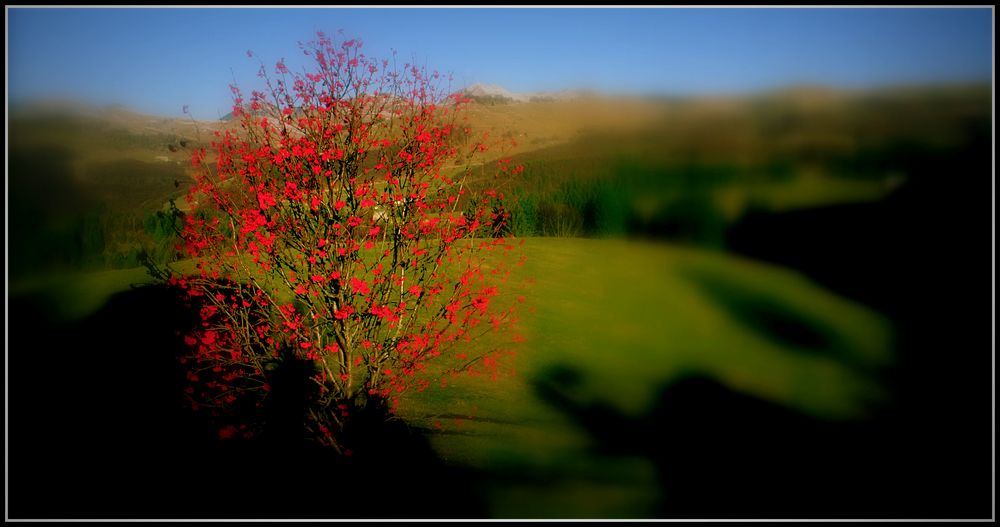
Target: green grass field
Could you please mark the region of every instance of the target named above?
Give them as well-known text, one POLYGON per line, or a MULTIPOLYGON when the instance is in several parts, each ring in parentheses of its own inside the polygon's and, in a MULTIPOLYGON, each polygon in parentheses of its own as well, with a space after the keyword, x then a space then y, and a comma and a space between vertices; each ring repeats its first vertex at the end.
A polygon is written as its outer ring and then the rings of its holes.
POLYGON ((499 475, 489 490, 494 517, 643 517, 655 506, 654 467, 643 458, 594 455, 588 434, 536 395, 531 384, 554 367, 572 368, 581 375, 573 396, 583 401, 608 404, 626 416, 640 416, 649 410, 659 389, 682 374, 707 373, 734 389, 759 396, 819 417, 834 420, 861 417, 885 395, 868 374, 890 361, 891 338, 888 322, 876 313, 825 292, 797 274, 720 254, 671 246, 621 241, 537 238, 527 241, 525 276, 534 278, 526 290, 533 313, 524 315, 524 344, 516 361, 516 374, 492 381, 467 377, 443 390, 430 390, 403 407, 412 422, 434 431, 436 424, 444 430, 431 436, 434 445, 444 459, 499 475), (784 341, 778 333, 762 331, 745 321, 757 306, 796 320, 823 338, 798 343, 784 341))
MULTIPOLYGON (((533 384, 560 368, 577 372, 572 395, 577 400, 608 405, 626 417, 646 414, 661 388, 683 374, 704 373, 733 388, 824 419, 841 420, 865 416, 885 395, 873 375, 892 360, 889 323, 878 314, 831 294, 794 272, 719 253, 670 245, 613 240, 533 238, 525 240, 526 263, 513 279, 508 299, 525 294, 519 330, 525 339, 512 365, 515 372, 495 379, 460 375, 443 388, 436 387, 404 397, 399 413, 414 426, 427 431, 435 451, 448 463, 474 469, 481 477, 492 517, 642 517, 650 515, 657 502, 656 469, 646 458, 595 454, 592 436, 537 394, 533 384)), ((81 318, 99 308, 112 293, 149 280, 142 268, 56 277, 44 282, 12 284, 11 294, 35 292, 48 299, 54 312, 65 318, 81 318)), ((482 347, 510 345, 510 335, 489 335, 474 345, 482 347)))

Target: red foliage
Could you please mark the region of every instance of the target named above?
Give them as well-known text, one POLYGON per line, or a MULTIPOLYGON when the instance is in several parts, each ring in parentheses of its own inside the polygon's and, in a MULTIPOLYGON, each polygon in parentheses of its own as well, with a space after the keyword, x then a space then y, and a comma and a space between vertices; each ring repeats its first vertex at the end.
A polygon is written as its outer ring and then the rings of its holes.
MULTIPOLYGON (((321 441, 333 444, 348 402, 355 406, 372 397, 390 399, 409 388, 426 389, 432 359, 458 370, 495 372, 505 350, 484 350, 471 344, 474 335, 506 329, 514 322, 512 302, 495 302, 506 284, 509 271, 505 257, 515 246, 502 236, 505 217, 495 177, 474 177, 479 155, 488 149, 487 138, 474 138, 460 121, 466 98, 443 89, 440 74, 407 64, 401 69, 361 54, 359 40, 337 43, 322 34, 302 50, 315 61, 315 70, 296 75, 282 62, 275 67, 275 80, 261 67, 267 93, 254 91, 247 102, 237 87, 232 87, 240 129, 217 134, 211 157, 203 150, 192 157, 198 177, 187 198, 191 208, 183 232, 184 250, 198 264, 195 275, 170 280, 201 302, 201 326, 186 338, 200 382, 191 397, 198 406, 222 413, 227 404, 250 400, 258 406, 269 390, 266 373, 277 357, 287 354, 315 363, 319 398, 309 412, 309 427, 321 441)), ((519 170, 503 160, 498 175, 519 170)), ((220 430, 220 437, 235 437, 236 427, 220 430)))

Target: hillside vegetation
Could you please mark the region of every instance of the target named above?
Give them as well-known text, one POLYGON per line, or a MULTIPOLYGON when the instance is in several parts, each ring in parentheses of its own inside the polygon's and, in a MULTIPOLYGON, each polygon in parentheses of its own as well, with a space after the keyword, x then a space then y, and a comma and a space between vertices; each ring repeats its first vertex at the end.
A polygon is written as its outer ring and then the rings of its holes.
MULTIPOLYGON (((581 98, 498 104, 473 103, 466 119, 473 133, 505 139, 504 147, 491 151, 478 177, 490 177, 495 159, 509 156, 526 167, 521 176, 502 185, 510 200, 511 232, 521 236, 606 236, 639 235, 720 247, 726 230, 750 212, 792 210, 833 204, 879 200, 909 181, 907 161, 915 151, 951 151, 990 131, 990 93, 988 87, 971 86, 853 92, 798 88, 739 98, 581 98)), ((11 197, 11 276, 16 277, 58 269, 100 269, 136 267, 144 254, 163 262, 173 258, 167 202, 182 195, 189 184, 189 160, 192 149, 207 146, 213 132, 234 123, 165 119, 140 115, 121 108, 98 109, 66 105, 13 109, 10 122, 8 191, 11 197)))

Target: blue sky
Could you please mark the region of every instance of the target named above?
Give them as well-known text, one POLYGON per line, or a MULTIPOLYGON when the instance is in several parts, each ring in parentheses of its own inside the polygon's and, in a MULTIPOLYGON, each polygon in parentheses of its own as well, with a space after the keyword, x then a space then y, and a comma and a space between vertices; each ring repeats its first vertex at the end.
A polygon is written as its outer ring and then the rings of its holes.
POLYGON ((177 116, 186 103, 196 118, 211 119, 226 114, 231 106, 229 83, 255 88, 257 63, 245 55, 251 49, 269 65, 284 56, 292 68, 301 55, 296 44, 322 31, 360 38, 370 56, 387 57, 394 48, 403 60, 413 59, 453 75, 458 86, 479 82, 498 84, 516 92, 585 87, 623 92, 676 94, 739 93, 804 83, 849 87, 936 82, 992 80, 992 9, 866 8, 651 9, 429 8, 344 9, 340 8, 129 9, 9 8, 7 38, 9 103, 29 98, 70 97, 101 104, 121 104, 149 114, 177 116))

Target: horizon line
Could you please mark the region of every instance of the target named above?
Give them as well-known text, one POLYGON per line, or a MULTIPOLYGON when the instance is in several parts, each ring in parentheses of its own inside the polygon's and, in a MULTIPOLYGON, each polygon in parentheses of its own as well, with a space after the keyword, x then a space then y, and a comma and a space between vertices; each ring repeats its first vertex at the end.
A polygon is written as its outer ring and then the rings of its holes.
MULTIPOLYGON (((452 93, 466 91, 478 85, 500 88, 512 96, 541 97, 567 92, 582 92, 589 96, 609 98, 670 99, 692 100, 725 98, 736 99, 751 98, 804 89, 823 90, 857 96, 871 93, 918 89, 923 90, 977 88, 993 88, 993 79, 977 79, 933 80, 926 81, 898 82, 861 86, 806 81, 766 87, 705 90, 656 91, 652 90, 635 91, 602 89, 582 87, 530 92, 511 92, 499 84, 477 81, 456 90, 452 93)), ((144 116, 167 119, 187 119, 180 108, 175 115, 149 112, 128 103, 87 101, 83 98, 52 96, 36 96, 12 100, 8 94, 7 105, 11 110, 34 106, 50 106, 71 105, 91 110, 104 110, 121 109, 144 116)), ((232 107, 226 107, 230 110, 217 118, 190 118, 202 122, 221 121, 232 112, 232 107)), ((541 101, 521 101, 507 96, 496 94, 514 104, 528 104, 541 101)))

